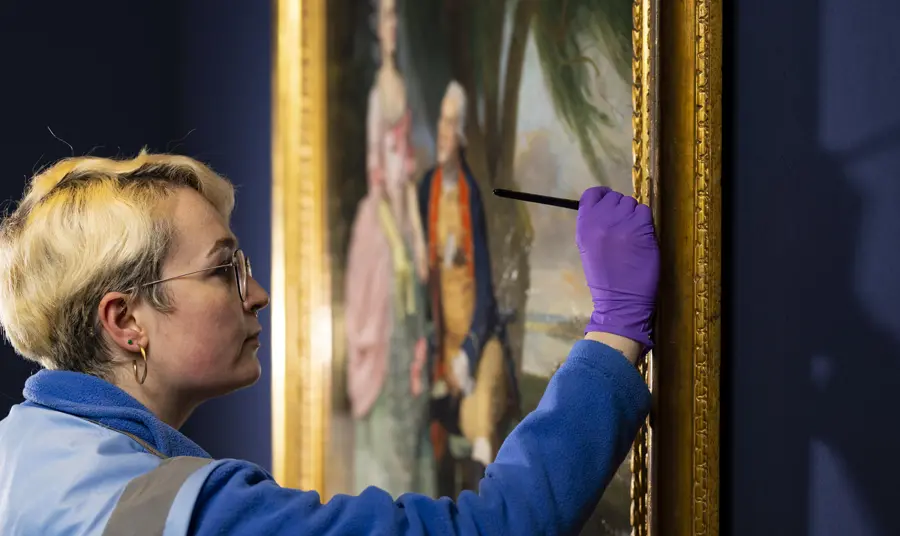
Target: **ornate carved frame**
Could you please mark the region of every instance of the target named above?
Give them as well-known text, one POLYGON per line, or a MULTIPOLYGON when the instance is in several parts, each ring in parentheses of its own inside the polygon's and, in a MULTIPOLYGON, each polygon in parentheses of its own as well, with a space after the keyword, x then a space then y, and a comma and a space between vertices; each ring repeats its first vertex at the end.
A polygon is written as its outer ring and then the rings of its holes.
MULTIPOLYGON (((719 410, 721 227, 721 0, 634 0, 633 175, 636 196, 654 208, 663 259, 657 349, 641 369, 654 391, 654 410, 634 445, 632 518, 635 534, 717 535, 719 531, 719 410)), ((276 0, 275 62, 273 76, 273 214, 272 399, 274 476, 284 486, 320 490, 324 489, 331 378, 331 335, 330 272, 327 255, 326 170, 325 0, 276 0)))

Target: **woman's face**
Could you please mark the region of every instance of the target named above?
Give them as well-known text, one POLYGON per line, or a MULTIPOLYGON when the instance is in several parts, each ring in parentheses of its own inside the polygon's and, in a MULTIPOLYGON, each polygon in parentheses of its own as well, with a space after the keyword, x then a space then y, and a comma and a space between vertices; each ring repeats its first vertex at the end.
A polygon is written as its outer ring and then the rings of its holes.
MULTIPOLYGON (((268 294, 249 276, 245 300, 241 303, 233 270, 226 268, 202 272, 165 282, 172 304, 173 311, 161 313, 147 304, 136 304, 133 314, 145 337, 148 357, 148 373, 145 387, 189 400, 203 400, 251 385, 259 378, 261 371, 258 356, 260 326, 255 312, 269 304, 268 294)), ((183 187, 169 202, 177 230, 174 246, 162 268, 161 278, 175 277, 190 272, 228 263, 237 245, 234 237, 223 217, 197 192, 183 187)))
POLYGON ((381 0, 379 10, 379 38, 381 46, 382 54, 386 56, 393 56, 396 50, 396 42, 397 22, 395 4, 395 0, 381 0))

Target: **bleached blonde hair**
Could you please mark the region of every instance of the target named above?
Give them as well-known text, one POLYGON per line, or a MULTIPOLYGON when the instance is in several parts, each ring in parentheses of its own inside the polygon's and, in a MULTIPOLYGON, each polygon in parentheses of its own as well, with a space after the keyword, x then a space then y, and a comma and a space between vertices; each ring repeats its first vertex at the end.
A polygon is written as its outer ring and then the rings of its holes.
POLYGON ((71 370, 105 377, 111 369, 111 356, 100 327, 97 308, 106 292, 131 292, 131 299, 144 299, 159 311, 170 311, 171 301, 163 285, 140 286, 157 278, 175 237, 175 225, 162 203, 182 187, 199 192, 228 221, 234 205, 234 189, 230 182, 200 162, 182 155, 149 154, 145 149, 132 159, 75 157, 62 160, 34 176, 16 210, 0 223, 0 319, 5 335, 19 354, 49 369, 71 370))

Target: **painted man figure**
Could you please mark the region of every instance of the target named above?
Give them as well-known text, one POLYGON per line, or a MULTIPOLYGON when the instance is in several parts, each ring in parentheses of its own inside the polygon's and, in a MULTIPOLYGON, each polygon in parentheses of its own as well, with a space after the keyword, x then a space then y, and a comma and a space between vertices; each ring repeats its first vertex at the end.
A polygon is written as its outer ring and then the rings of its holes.
POLYGON ((419 201, 429 257, 430 314, 434 330, 431 347, 432 409, 432 438, 442 475, 439 479, 445 485, 454 472, 450 458, 456 458, 460 452, 483 466, 492 462, 501 441, 498 426, 507 413, 515 386, 509 359, 499 336, 498 315, 494 293, 484 210, 479 189, 463 157, 465 144, 466 94, 458 82, 450 82, 442 102, 437 139, 437 165, 426 173, 419 187, 419 201))

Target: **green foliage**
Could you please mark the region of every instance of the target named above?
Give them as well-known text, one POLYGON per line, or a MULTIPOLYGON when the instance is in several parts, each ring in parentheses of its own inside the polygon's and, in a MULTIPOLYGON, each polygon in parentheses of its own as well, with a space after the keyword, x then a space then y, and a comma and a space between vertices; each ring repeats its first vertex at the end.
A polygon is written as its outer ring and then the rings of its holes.
POLYGON ((625 0, 577 0, 540 1, 533 22, 534 37, 555 109, 567 127, 578 139, 581 151, 594 175, 602 180, 603 175, 602 166, 596 150, 596 146, 606 147, 608 143, 602 127, 618 127, 607 113, 594 104, 590 85, 593 76, 600 75, 599 70, 588 55, 590 47, 603 45, 613 64, 617 74, 625 80, 631 81, 632 29, 631 1, 625 0))

